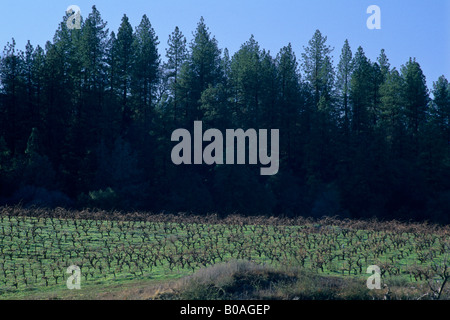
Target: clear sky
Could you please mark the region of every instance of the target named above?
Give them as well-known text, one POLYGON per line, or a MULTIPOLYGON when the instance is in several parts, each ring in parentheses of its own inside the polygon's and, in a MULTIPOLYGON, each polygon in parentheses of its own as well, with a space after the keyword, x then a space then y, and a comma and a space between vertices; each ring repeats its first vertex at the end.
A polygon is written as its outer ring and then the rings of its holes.
POLYGON ((231 55, 253 34, 261 47, 271 51, 273 57, 284 46, 291 42, 299 60, 301 52, 317 28, 328 37, 328 43, 335 48, 333 53, 335 65, 338 61, 341 49, 345 39, 349 40, 353 52, 361 45, 369 58, 374 61, 383 47, 392 65, 398 68, 408 61, 409 57, 416 57, 426 76, 429 87, 442 74, 450 79, 450 0, 260 0, 122 0, 118 1, 112 0, 0 0, 0 46, 3 47, 14 36, 19 49, 24 49, 27 40, 31 40, 32 44, 44 46, 45 42, 52 39, 57 27, 69 5, 79 5, 84 17, 89 14, 93 5, 97 6, 110 31, 117 31, 123 14, 127 14, 134 28, 138 25, 143 14, 147 14, 160 40, 160 53, 163 59, 168 36, 177 25, 190 41, 201 15, 205 18, 205 22, 217 39, 221 48, 228 48, 231 55), (369 30, 366 26, 366 22, 370 15, 366 12, 368 5, 378 5, 381 10, 381 30, 369 30))

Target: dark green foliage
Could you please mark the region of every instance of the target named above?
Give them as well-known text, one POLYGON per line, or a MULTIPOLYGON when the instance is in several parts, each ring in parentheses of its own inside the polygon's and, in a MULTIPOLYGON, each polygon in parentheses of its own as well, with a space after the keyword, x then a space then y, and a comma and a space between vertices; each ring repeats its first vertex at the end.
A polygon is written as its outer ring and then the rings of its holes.
POLYGON ((107 208, 230 213, 305 216, 339 215, 345 217, 379 216, 384 218, 419 219, 447 222, 450 184, 450 85, 442 75, 429 92, 420 64, 413 58, 398 69, 392 67, 384 49, 373 63, 368 59, 361 46, 354 53, 345 40, 336 67, 333 61, 333 49, 327 43, 327 38, 317 29, 298 60, 295 54, 298 44, 287 44, 275 55, 261 47, 253 35, 234 54, 221 47, 201 17, 189 43, 177 26, 168 38, 168 47, 163 62, 158 51, 159 39, 146 14, 134 30, 125 14, 118 30, 110 32, 95 5, 78 30, 68 30, 65 15, 52 40, 42 48, 28 42, 23 52, 17 49, 14 39, 6 45, 0 63, 0 196, 2 203, 51 204, 72 203, 79 206, 98 206, 107 208), (275 177, 261 177, 255 166, 175 166, 170 159, 172 131, 179 128, 192 129, 194 120, 202 120, 204 128, 231 129, 280 129, 280 171, 275 177))
POLYGON ((326 44, 327 37, 322 35, 320 31, 316 30, 312 38, 308 43, 308 46, 304 48, 305 51, 302 55, 303 61, 302 65, 306 80, 312 91, 314 99, 314 104, 317 108, 322 97, 329 101, 331 95, 331 91, 334 79, 334 73, 331 58, 332 48, 326 44))
POLYGON ((147 122, 151 120, 151 110, 154 99, 156 95, 156 86, 158 82, 160 58, 157 50, 158 38, 155 33, 147 16, 144 15, 140 24, 137 28, 135 34, 133 46, 133 50, 135 57, 132 74, 132 95, 135 99, 135 103, 133 115, 136 118, 147 122))
POLYGON ((189 54, 186 62, 182 64, 179 77, 180 83, 181 107, 183 110, 183 126, 191 126, 194 120, 200 120, 203 116, 203 111, 200 107, 200 101, 202 92, 210 86, 215 86, 221 82, 221 51, 218 47, 218 42, 211 34, 202 17, 198 24, 189 47, 189 54))
POLYGON ((353 70, 352 57, 352 52, 347 39, 345 42, 341 52, 340 60, 338 64, 337 73, 336 89, 337 89, 339 105, 338 110, 340 110, 341 125, 344 131, 346 136, 348 136, 348 134, 350 119, 349 95, 351 75, 353 70))
POLYGON ((117 34, 117 38, 114 42, 113 50, 115 54, 115 60, 116 64, 115 68, 116 72, 116 85, 121 105, 122 119, 122 133, 126 132, 131 121, 132 115, 132 111, 129 102, 129 96, 131 88, 132 66, 133 66, 134 58, 133 46, 134 40, 132 27, 127 16, 124 15, 117 34))
POLYGON ((169 102, 167 107, 169 110, 167 115, 173 122, 181 123, 182 113, 179 109, 180 99, 182 99, 180 92, 179 81, 178 83, 179 76, 182 66, 186 61, 188 57, 186 43, 186 39, 177 26, 173 33, 169 35, 168 44, 168 49, 166 49, 166 53, 167 61, 164 65, 165 74, 164 76, 169 88, 168 98, 169 102))
POLYGON ((418 62, 414 59, 410 58, 406 65, 402 66, 401 71, 402 76, 405 82, 404 94, 405 102, 405 113, 407 121, 407 128, 413 135, 417 135, 420 128, 425 122, 427 109, 429 100, 428 91, 424 74, 423 73, 418 62))
POLYGON ((81 194, 77 200, 80 206, 87 207, 106 208, 110 210, 120 207, 119 198, 115 191, 109 187, 104 190, 101 189, 96 191, 92 191, 87 194, 89 195, 81 194))

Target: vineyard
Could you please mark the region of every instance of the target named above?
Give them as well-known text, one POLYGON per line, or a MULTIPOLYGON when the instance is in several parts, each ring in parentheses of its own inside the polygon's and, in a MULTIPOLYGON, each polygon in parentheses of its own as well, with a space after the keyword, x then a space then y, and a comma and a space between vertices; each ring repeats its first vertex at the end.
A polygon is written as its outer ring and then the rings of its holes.
POLYGON ((6 207, 0 209, 0 296, 13 292, 65 286, 68 277, 67 268, 73 264, 80 268, 82 285, 104 281, 112 282, 123 278, 183 276, 202 268, 224 262, 238 260, 249 260, 259 264, 283 267, 295 267, 319 274, 367 279, 367 266, 374 265, 380 266, 382 279, 400 278, 409 283, 429 283, 431 297, 438 297, 443 294, 450 271, 450 227, 411 223, 347 220, 324 218, 320 220, 230 216, 222 219, 214 215, 203 216, 133 213, 124 214, 119 212, 28 209, 6 207))

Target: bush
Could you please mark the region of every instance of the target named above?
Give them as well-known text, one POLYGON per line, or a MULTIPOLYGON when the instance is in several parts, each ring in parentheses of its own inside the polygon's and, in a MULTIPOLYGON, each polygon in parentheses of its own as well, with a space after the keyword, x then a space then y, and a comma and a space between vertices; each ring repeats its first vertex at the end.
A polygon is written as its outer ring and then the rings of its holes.
POLYGON ((81 207, 91 207, 100 208, 105 210, 109 210, 113 209, 118 208, 120 204, 120 200, 117 194, 112 188, 109 187, 104 190, 101 189, 96 191, 90 191, 87 195, 83 193, 78 198, 78 205, 81 207))
POLYGON ((232 261, 227 263, 222 263, 198 270, 192 275, 182 279, 172 294, 164 293, 158 299, 207 300, 262 300, 266 299, 275 300, 362 300, 383 299, 380 295, 376 296, 360 281, 329 276, 321 276, 307 272, 301 269, 294 269, 278 268, 260 265, 247 261, 232 261))

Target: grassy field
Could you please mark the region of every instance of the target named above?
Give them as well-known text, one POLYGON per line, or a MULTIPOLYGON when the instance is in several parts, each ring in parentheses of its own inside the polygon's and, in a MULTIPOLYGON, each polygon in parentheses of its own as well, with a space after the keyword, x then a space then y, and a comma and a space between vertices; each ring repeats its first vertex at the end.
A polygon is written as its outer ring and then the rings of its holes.
MULTIPOLYGON (((223 219, 213 215, 205 217, 182 215, 152 215, 138 212, 123 214, 119 212, 25 209, 16 208, 0 208, 0 299, 108 299, 247 298, 255 297, 279 299, 306 298, 374 298, 430 299, 438 297, 438 292, 450 272, 450 226, 439 226, 417 223, 342 220, 327 218, 321 220, 231 216, 223 219), (381 267, 382 290, 366 289, 367 269, 371 264, 381 267), (67 268, 73 264, 80 268, 81 290, 68 290, 66 284, 68 277, 67 268), (316 296, 317 290, 330 293, 316 296)), ((438 298, 449 299, 445 286, 438 298)))

